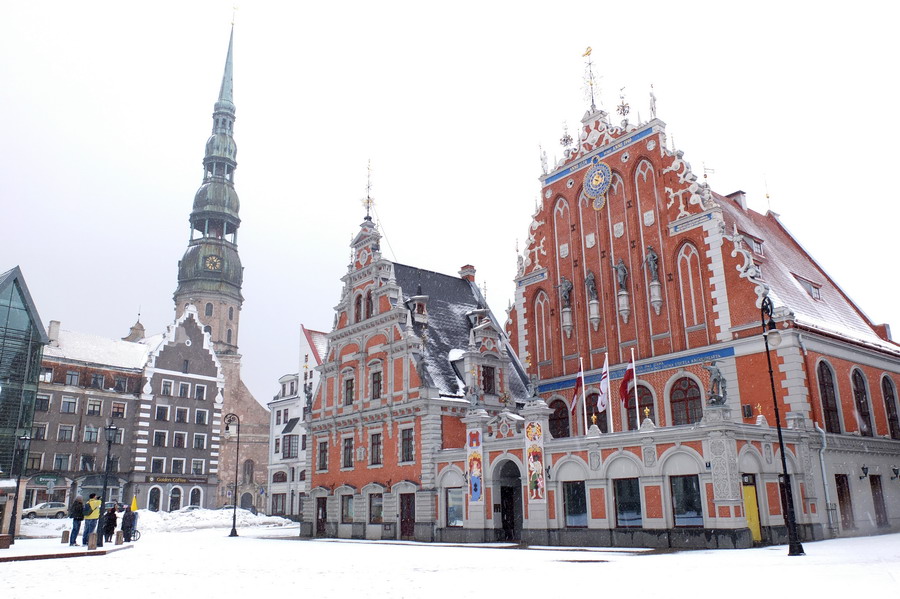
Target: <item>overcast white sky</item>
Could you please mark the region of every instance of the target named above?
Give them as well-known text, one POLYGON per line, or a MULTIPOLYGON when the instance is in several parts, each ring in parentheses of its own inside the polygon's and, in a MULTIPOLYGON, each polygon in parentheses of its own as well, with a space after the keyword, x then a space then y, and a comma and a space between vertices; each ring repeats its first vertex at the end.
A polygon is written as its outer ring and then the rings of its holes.
MULTIPOLYGON (((900 325, 895 248, 900 211, 896 184, 898 71, 892 66, 899 55, 896 3, 758 2, 748 4, 672 2, 463 2, 388 2, 290 3, 259 1, 240 3, 235 31, 236 179, 243 220, 238 239, 245 275, 240 344, 247 384, 262 403, 272 396, 279 375, 297 370, 299 325, 329 331, 349 256, 348 244, 363 216, 367 159, 373 164, 373 193, 389 259, 450 274, 472 262, 499 317, 512 295, 516 240, 523 241, 539 190, 539 145, 558 157, 564 121, 574 132, 585 110, 582 52, 590 44, 600 80, 602 107, 612 113, 622 86, 635 118, 649 119, 648 90, 654 84, 659 116, 696 173, 711 167, 710 183, 720 194, 744 189, 754 210, 766 211, 766 181, 772 209, 826 270, 874 321, 900 325)), ((0 16, 0 193, 4 217, 0 270, 20 264, 45 324, 53 318, 69 329, 112 337, 124 336, 140 311, 148 332, 159 332, 172 318, 177 265, 189 239, 188 216, 202 176, 201 163, 224 63, 233 2, 196 0, 191 2, 7 2, 0 16)))

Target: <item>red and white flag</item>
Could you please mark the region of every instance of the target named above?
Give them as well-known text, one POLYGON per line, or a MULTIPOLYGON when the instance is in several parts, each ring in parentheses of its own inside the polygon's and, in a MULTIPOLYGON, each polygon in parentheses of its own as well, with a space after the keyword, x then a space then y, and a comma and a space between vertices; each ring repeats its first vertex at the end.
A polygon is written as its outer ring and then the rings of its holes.
POLYGON ((624 377, 620 384, 619 393, 623 406, 627 409, 629 406, 629 386, 635 377, 635 370, 634 361, 629 365, 624 377))
POLYGON ((577 378, 572 400, 571 409, 571 414, 576 415, 579 396, 583 387, 583 370, 580 370, 577 378))
POLYGON ((597 402, 597 412, 604 412, 607 408, 609 404, 609 378, 608 355, 607 353, 605 360, 604 365, 599 384, 599 390, 597 402))

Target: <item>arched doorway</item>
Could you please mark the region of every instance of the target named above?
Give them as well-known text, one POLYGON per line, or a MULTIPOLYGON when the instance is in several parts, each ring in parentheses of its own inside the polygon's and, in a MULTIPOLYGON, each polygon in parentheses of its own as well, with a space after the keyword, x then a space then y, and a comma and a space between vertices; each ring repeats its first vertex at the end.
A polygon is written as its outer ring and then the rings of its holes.
POLYGON ((148 504, 148 509, 155 512, 159 511, 160 507, 161 491, 158 487, 152 487, 149 493, 148 504))
POLYGON ((176 487, 171 490, 169 505, 169 510, 167 511, 173 512, 178 510, 181 508, 182 492, 181 488, 176 487))
POLYGON ((500 502, 500 513, 502 530, 501 535, 501 540, 516 541, 520 540, 523 521, 522 490, 522 482, 521 473, 517 465, 511 461, 507 461, 498 469, 499 474, 495 479, 496 484, 499 488, 500 502))
POLYGON ((253 506, 253 495, 248 492, 241 494, 240 505, 241 508, 250 510, 253 506))

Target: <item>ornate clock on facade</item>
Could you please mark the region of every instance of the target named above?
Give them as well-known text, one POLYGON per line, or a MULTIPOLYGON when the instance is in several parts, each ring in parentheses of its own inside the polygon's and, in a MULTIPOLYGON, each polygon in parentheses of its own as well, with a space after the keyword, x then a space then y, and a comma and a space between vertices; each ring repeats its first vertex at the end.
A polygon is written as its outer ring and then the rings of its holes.
POLYGON ((217 271, 221 270, 222 266, 222 259, 214 255, 210 255, 205 258, 204 265, 207 270, 217 271))
POLYGON ((611 170, 609 166, 595 158, 594 163, 585 174, 583 188, 583 195, 593 201, 593 208, 600 211, 604 206, 606 202, 606 195, 611 183, 611 170))

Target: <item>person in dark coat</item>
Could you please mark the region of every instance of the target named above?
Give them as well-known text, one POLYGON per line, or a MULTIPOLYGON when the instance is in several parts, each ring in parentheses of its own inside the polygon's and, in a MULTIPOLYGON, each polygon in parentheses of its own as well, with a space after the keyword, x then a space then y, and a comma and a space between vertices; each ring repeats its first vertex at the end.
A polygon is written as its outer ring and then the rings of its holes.
POLYGON ((115 507, 111 507, 105 515, 103 535, 104 533, 105 542, 111 542, 117 526, 117 517, 115 507))
POLYGON ((135 526, 136 514, 131 510, 130 506, 126 506, 125 511, 122 517, 122 529, 124 537, 124 541, 128 542, 132 542, 132 536, 135 526))
POLYGON ((83 508, 84 507, 83 498, 81 495, 77 495, 74 500, 69 509, 69 517, 73 519, 72 526, 72 530, 69 539, 70 541, 69 546, 77 546, 76 541, 84 519, 83 508))

